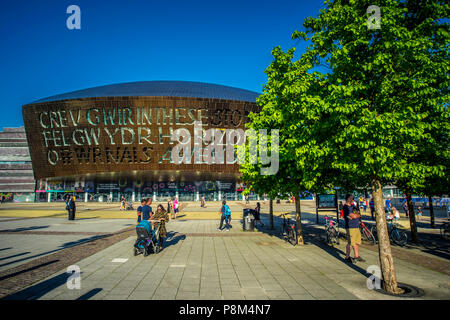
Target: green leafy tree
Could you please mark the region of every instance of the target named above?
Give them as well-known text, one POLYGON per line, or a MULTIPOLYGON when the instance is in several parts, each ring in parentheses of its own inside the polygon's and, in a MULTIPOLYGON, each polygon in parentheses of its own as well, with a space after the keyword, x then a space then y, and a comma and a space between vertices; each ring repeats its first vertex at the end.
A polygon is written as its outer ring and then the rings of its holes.
POLYGON ((263 94, 258 99, 258 104, 263 109, 258 113, 248 115, 251 121, 246 126, 257 131, 261 129, 279 129, 279 169, 276 175, 261 176, 261 163, 251 164, 251 160, 242 165, 240 169, 243 180, 248 182, 251 187, 260 192, 268 193, 272 199, 277 195, 287 195, 295 197, 295 205, 298 239, 299 244, 304 244, 301 217, 300 196, 306 193, 306 190, 313 192, 324 191, 319 186, 325 185, 327 175, 317 169, 318 164, 311 160, 322 151, 313 149, 315 145, 313 141, 307 141, 306 135, 298 135, 299 130, 309 130, 297 115, 301 114, 306 117, 314 115, 303 112, 307 107, 310 97, 307 92, 318 89, 319 81, 314 80, 314 76, 304 72, 299 79, 292 71, 297 72, 298 63, 292 63, 294 50, 285 53, 278 47, 271 52, 274 58, 271 64, 266 70, 268 81, 263 90, 263 94), (305 143, 312 142, 308 147, 296 149, 299 138, 305 143))
POLYGON ((303 24, 305 31, 296 31, 292 38, 307 40, 311 43, 300 60, 305 65, 311 64, 315 68, 325 67, 323 84, 327 87, 323 104, 311 104, 319 115, 313 124, 317 129, 329 128, 329 141, 326 155, 332 159, 331 167, 340 170, 342 174, 352 176, 357 181, 369 181, 376 209, 379 240, 379 255, 385 291, 399 293, 387 230, 382 195, 382 186, 392 181, 404 181, 413 190, 422 184, 427 176, 440 173, 444 168, 429 161, 413 161, 425 151, 435 154, 441 144, 435 144, 437 127, 442 127, 443 135, 448 137, 449 129, 448 89, 449 85, 448 24, 440 21, 449 14, 449 4, 443 1, 344 1, 325 1, 325 7, 316 18, 306 18, 303 24), (372 5, 378 6, 381 14, 380 28, 371 28, 367 21, 372 14, 366 10, 372 5), (426 150, 419 150, 426 145, 426 150))

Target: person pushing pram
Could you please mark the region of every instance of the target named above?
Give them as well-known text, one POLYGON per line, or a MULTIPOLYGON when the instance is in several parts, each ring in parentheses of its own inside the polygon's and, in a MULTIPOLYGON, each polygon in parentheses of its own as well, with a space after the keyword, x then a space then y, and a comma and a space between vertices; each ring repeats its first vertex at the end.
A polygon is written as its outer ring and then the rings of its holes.
POLYGON ((161 204, 157 206, 157 211, 153 213, 149 221, 152 223, 154 232, 156 234, 159 244, 159 251, 162 251, 163 247, 164 238, 167 236, 167 232, 165 224, 170 221, 170 216, 161 204))

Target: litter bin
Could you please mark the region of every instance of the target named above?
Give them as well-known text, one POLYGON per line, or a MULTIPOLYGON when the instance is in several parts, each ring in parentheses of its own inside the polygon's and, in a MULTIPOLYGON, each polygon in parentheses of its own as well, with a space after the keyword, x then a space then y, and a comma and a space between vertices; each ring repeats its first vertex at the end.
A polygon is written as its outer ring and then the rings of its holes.
POLYGON ((252 213, 251 214, 251 209, 244 209, 243 212, 243 231, 254 231, 255 225, 255 219, 252 213))

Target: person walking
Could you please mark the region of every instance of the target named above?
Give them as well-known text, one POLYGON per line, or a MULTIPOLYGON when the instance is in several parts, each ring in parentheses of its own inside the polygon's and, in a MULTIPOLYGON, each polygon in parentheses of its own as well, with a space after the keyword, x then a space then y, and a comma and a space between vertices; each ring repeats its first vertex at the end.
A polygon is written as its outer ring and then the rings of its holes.
POLYGON ((121 212, 123 210, 125 210, 125 197, 123 196, 121 196, 121 204, 120 208, 121 212))
POLYGON ((388 197, 385 203, 386 208, 386 212, 391 212, 392 208, 391 210, 391 201, 390 197, 388 197))
POLYGON ((372 220, 375 220, 375 216, 374 215, 375 211, 374 202, 373 198, 371 198, 369 204, 370 209, 371 213, 371 216, 372 220))
POLYGON ((143 205, 142 212, 142 220, 150 220, 152 216, 152 209, 151 205, 152 203, 152 199, 150 198, 146 199, 142 199, 144 200, 141 202, 146 203, 143 205))
POLYGON ((170 216, 171 211, 172 207, 173 207, 171 198, 169 197, 167 201, 167 212, 169 215, 170 216))
POLYGON ((221 231, 223 230, 223 224, 225 221, 225 225, 226 231, 229 231, 231 226, 231 211, 225 200, 222 202, 222 206, 220 212, 219 212, 221 215, 220 225, 218 229, 216 230, 221 231))
POLYGON ((179 211, 179 207, 178 196, 175 196, 174 203, 173 201, 174 215, 174 219, 176 219, 177 215, 177 214, 179 211))
POLYGON ((159 239, 160 251, 162 251, 163 247, 164 240, 167 236, 167 232, 165 224, 170 221, 170 214, 169 216, 167 212, 163 207, 163 205, 159 204, 156 211, 152 216, 151 220, 155 230, 159 225, 159 239))
POLYGON ((144 199, 141 200, 141 204, 137 209, 137 213, 138 217, 137 221, 138 225, 142 220, 143 216, 143 208, 146 204, 146 200, 144 199))
POLYGON ((69 217, 70 211, 70 205, 71 197, 68 195, 66 195, 65 199, 66 209, 69 217))
POLYGON ((204 195, 201 197, 201 207, 204 208, 206 207, 206 203, 204 195))
POLYGON ((368 204, 367 198, 364 198, 363 201, 363 207, 364 213, 366 213, 368 204))
POLYGON ((361 244, 360 221, 361 216, 357 206, 354 205, 353 200, 353 195, 347 193, 346 198, 346 202, 343 207, 343 211, 345 222, 345 226, 347 233, 347 242, 345 261, 349 263, 354 263, 350 255, 352 249, 353 249, 355 258, 353 259, 357 261, 364 262, 365 260, 359 256, 359 245, 361 244))
POLYGON ((76 199, 74 195, 73 197, 70 197, 69 204, 69 216, 68 220, 74 220, 75 218, 76 207, 75 200, 76 199))
POLYGON ((258 201, 256 207, 253 211, 252 209, 252 214, 254 215, 255 219, 255 227, 258 222, 259 222, 262 227, 264 227, 264 225, 261 220, 260 217, 260 204, 258 201))
POLYGON ((423 207, 419 206, 418 205, 417 212, 418 222, 419 220, 420 222, 423 215, 422 208, 423 207))
POLYGON ((402 206, 403 210, 405 211, 406 217, 409 217, 409 209, 406 197, 405 199, 402 206))

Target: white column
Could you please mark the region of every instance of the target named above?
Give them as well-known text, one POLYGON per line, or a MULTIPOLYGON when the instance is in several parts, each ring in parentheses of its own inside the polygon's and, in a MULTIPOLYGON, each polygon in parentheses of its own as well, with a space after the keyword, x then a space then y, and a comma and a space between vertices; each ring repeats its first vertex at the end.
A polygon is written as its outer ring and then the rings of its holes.
POLYGON ((199 201, 200 200, 199 193, 197 190, 196 195, 196 201, 199 201))
POLYGON ((86 191, 84 194, 84 202, 88 202, 88 194, 86 191))
POLYGON ((48 192, 47 195, 47 199, 50 204, 51 201, 51 192, 48 192))
POLYGON ((244 202, 245 198, 245 197, 243 193, 242 194, 242 199, 244 202))
POLYGON ((156 202, 156 192, 154 192, 153 195, 153 202, 156 202))
POLYGON ((133 190, 132 195, 132 202, 135 202, 135 193, 133 190))
POLYGON ((235 193, 235 199, 233 200, 237 201, 238 199, 238 194, 236 190, 235 193))
POLYGON ((260 195, 258 193, 257 198, 259 202, 260 199, 260 195))
POLYGON ((218 200, 221 201, 222 199, 222 194, 221 190, 219 190, 218 195, 218 200))

